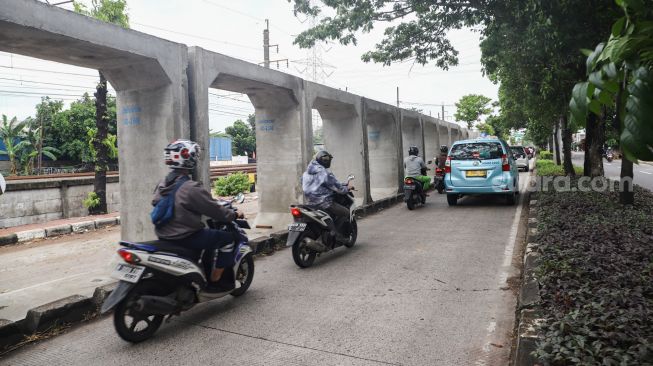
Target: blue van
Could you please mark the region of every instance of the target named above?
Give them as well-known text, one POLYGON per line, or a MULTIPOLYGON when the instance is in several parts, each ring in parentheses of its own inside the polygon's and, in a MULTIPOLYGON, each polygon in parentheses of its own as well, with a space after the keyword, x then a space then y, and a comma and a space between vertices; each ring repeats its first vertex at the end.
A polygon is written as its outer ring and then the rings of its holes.
POLYGON ((519 170, 508 145, 505 141, 495 138, 481 138, 477 139, 456 141, 451 148, 445 166, 445 188, 448 204, 452 206, 456 205, 458 199, 464 195, 473 194, 500 194, 505 196, 507 205, 514 205, 519 189, 519 170))

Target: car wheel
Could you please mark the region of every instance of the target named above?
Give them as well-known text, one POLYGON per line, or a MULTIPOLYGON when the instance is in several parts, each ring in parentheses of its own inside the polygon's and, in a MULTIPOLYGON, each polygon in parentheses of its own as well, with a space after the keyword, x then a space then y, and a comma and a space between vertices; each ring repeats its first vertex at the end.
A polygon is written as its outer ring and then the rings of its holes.
POLYGON ((447 201, 449 206, 453 206, 457 205, 458 195, 456 194, 447 194, 447 201))
POLYGON ((512 192, 506 195, 506 204, 510 206, 514 205, 516 201, 516 194, 512 192))

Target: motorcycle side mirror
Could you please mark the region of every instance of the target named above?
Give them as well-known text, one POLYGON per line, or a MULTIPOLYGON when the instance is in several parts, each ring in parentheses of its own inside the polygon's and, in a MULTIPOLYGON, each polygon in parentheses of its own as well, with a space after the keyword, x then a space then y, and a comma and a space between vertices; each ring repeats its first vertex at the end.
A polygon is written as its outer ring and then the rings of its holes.
POLYGON ((348 181, 354 180, 355 176, 352 174, 350 174, 347 178, 348 181))
POLYGON ((433 163, 432 162, 432 160, 430 160, 426 163, 429 164, 433 163))

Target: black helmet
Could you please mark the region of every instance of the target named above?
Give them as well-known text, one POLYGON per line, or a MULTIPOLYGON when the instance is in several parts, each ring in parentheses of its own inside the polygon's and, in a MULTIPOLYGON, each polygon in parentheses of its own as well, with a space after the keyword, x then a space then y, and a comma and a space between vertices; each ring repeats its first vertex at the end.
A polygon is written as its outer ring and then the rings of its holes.
POLYGON ((419 150, 418 147, 414 146, 411 146, 408 150, 408 154, 411 155, 417 156, 419 154, 419 150))
POLYGON ((330 167, 333 156, 330 154, 325 150, 320 150, 315 156, 315 160, 321 165, 326 168, 330 167))
POLYGON ((441 145, 440 150, 443 153, 447 153, 448 151, 448 146, 446 145, 441 145))

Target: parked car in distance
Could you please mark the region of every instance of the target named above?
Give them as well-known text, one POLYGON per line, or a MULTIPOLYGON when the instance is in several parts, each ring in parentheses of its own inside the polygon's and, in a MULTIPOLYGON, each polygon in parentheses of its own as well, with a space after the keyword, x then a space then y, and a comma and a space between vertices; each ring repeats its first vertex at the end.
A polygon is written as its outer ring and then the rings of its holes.
POLYGON ((529 160, 530 158, 528 153, 524 147, 520 146, 511 146, 510 149, 516 161, 518 169, 524 169, 527 173, 529 170, 529 160))
POLYGON ((450 149, 445 166, 445 188, 448 204, 452 206, 456 205, 459 198, 465 195, 474 194, 497 194, 505 196, 507 204, 512 205, 516 202, 516 195, 519 191, 519 170, 508 145, 505 141, 495 138, 480 138, 469 140, 463 140, 455 142, 450 149))

